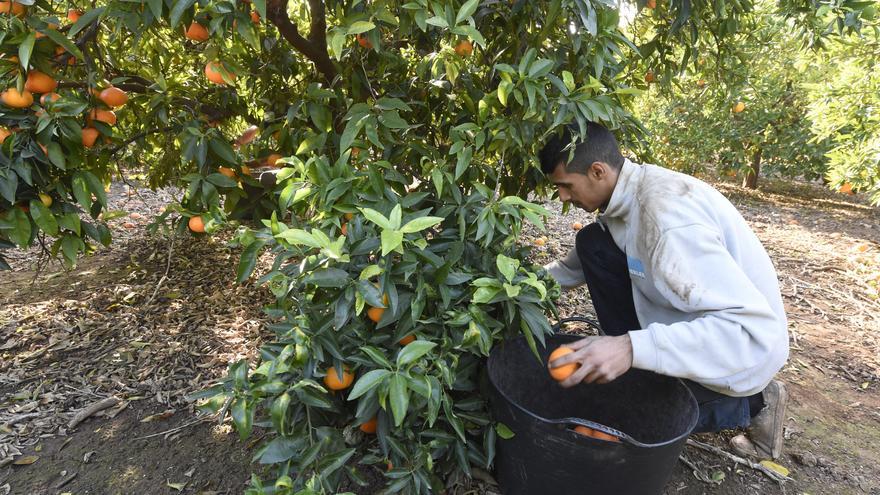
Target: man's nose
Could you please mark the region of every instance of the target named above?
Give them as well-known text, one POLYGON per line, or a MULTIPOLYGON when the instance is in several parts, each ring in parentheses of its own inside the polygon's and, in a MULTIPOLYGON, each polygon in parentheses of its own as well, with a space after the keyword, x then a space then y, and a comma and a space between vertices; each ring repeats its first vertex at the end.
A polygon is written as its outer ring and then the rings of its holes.
POLYGON ((569 194, 565 191, 563 189, 559 189, 558 192, 559 197, 560 201, 564 202, 569 202, 570 198, 570 194, 569 194))

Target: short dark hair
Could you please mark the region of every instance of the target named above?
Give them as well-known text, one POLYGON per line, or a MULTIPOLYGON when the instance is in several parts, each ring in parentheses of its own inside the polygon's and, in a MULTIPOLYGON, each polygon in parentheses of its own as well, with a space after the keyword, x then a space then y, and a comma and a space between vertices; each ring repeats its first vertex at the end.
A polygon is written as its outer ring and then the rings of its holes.
POLYGON ((606 127, 590 121, 587 126, 586 139, 576 145, 574 155, 570 161, 568 159, 570 151, 569 146, 571 144, 576 127, 568 126, 564 129, 563 133, 554 135, 545 145, 539 154, 542 172, 546 175, 552 174, 559 164, 564 164, 567 171, 585 174, 590 165, 596 161, 603 162, 618 171, 622 168, 624 160, 617 141, 613 134, 606 127))

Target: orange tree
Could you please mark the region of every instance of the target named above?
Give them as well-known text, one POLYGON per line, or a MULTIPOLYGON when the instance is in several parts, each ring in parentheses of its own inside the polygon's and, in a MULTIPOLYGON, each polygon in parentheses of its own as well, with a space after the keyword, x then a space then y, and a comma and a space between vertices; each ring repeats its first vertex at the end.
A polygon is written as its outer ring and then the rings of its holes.
MULTIPOLYGON (((751 7, 747 2, 650 1, 647 8, 657 38, 638 47, 621 31, 617 2, 579 0, 529 1, 332 1, 102 0, 89 5, 0 2, 0 42, 6 88, 0 113, 0 244, 7 247, 45 243, 71 263, 95 242, 108 242, 105 186, 118 168, 140 168, 152 186, 183 185, 182 198, 159 218, 200 235, 249 218, 256 222, 239 225, 234 242, 244 249, 237 273, 240 281, 251 278, 259 253, 271 252, 275 261, 260 278, 277 298, 269 313, 275 338, 262 349, 259 363, 235 362, 226 380, 200 395, 206 408, 227 412, 243 437, 257 424, 269 430, 254 459, 273 468, 252 482, 253 493, 333 492, 341 486, 365 483, 364 471, 379 465, 391 492, 422 493, 440 489, 449 475, 492 465, 496 436, 510 431, 492 423, 481 391, 480 364, 495 343, 510 335, 523 335, 534 348, 550 330, 547 318, 559 290, 517 241, 527 220, 541 227, 546 211, 522 198, 544 192, 534 156, 548 135, 569 124, 582 131, 587 121, 601 121, 635 144, 641 128, 626 109, 643 78, 642 59, 683 46, 699 51, 733 33, 751 7), (718 36, 702 36, 722 24, 729 26, 718 36)), ((678 71, 687 63, 664 59, 651 67, 678 71)))

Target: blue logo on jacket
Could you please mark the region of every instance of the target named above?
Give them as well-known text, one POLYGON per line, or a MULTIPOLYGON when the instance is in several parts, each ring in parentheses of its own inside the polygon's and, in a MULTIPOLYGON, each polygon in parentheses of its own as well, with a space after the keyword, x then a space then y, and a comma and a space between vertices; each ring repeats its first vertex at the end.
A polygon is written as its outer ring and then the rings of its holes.
POLYGON ((631 276, 635 276, 644 279, 646 277, 643 264, 641 260, 628 256, 627 257, 627 263, 629 272, 631 276))

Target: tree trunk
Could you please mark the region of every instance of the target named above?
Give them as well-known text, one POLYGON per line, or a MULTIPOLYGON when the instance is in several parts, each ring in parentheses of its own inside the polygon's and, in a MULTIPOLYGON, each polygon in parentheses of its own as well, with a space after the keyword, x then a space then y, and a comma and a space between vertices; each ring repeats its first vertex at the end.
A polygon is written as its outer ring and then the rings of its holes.
POLYGON ((761 160, 762 156, 762 149, 758 148, 754 153, 752 157, 752 163, 743 180, 742 186, 749 189, 756 189, 757 187, 758 177, 760 173, 761 160))

